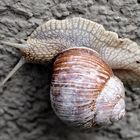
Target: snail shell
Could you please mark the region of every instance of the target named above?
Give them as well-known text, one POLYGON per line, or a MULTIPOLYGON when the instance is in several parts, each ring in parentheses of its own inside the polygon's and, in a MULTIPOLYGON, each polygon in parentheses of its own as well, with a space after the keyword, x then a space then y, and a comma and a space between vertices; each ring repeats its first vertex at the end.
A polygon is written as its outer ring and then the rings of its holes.
POLYGON ((52 106, 55 112, 59 118, 69 125, 76 127, 85 128, 89 128, 93 126, 99 126, 103 125, 110 124, 114 121, 121 119, 125 114, 124 90, 123 84, 118 78, 114 76, 111 69, 101 58, 98 53, 93 50, 83 47, 79 48, 72 48, 67 50, 63 52, 59 55, 54 63, 53 68, 53 72, 51 90, 51 100, 52 106))

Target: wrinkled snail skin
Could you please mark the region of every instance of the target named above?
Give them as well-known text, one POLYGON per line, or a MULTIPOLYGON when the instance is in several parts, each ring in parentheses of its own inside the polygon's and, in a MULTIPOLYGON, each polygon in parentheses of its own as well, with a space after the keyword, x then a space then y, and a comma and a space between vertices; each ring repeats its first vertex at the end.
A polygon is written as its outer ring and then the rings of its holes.
POLYGON ((134 42, 128 39, 118 38, 118 36, 115 32, 106 31, 103 26, 95 22, 79 17, 69 19, 61 20, 51 20, 39 26, 28 38, 26 44, 18 44, 6 42, 3 42, 3 44, 10 45, 15 47, 21 50, 22 56, 21 60, 19 62, 3 81, 0 86, 4 85, 4 84, 23 64, 27 62, 36 63, 46 63, 52 59, 56 58, 54 63, 53 70, 52 80, 51 85, 51 103, 54 110, 59 118, 69 125, 82 128, 88 128, 100 125, 104 125, 109 124, 122 118, 125 114, 124 87, 121 81, 113 74, 112 70, 117 70, 116 73, 119 74, 121 70, 126 74, 124 80, 128 80, 126 75, 129 75, 129 80, 133 80, 133 76, 136 75, 134 79, 139 80, 140 70, 140 47, 134 42))
POLYGON ((92 50, 87 48, 72 48, 65 51, 59 55, 54 63, 53 70, 51 90, 51 100, 52 106, 55 112, 59 118, 69 125, 76 127, 83 128, 87 128, 111 124, 113 122, 121 119, 125 115, 124 88, 122 83, 117 77, 113 75, 112 71, 109 67, 101 58, 96 52, 92 50))
POLYGON ((117 75, 118 77, 120 72, 124 69, 124 73, 128 73, 127 76, 120 78, 125 80, 127 81, 127 77, 131 77, 128 80, 133 81, 134 79, 134 75, 138 75, 136 76, 135 77, 136 81, 140 81, 138 77, 139 77, 140 73, 140 64, 136 62, 140 62, 140 46, 136 43, 126 38, 118 38, 118 36, 115 32, 106 31, 103 26, 95 22, 91 21, 90 20, 78 17, 62 20, 57 20, 53 19, 43 24, 36 29, 28 38, 26 46, 28 46, 29 47, 24 47, 24 49, 22 49, 23 57, 27 60, 25 61, 36 63, 45 63, 47 62, 62 51, 69 48, 76 47, 84 46, 92 49, 96 51, 101 55, 102 59, 106 61, 113 70, 119 69, 120 71, 117 75))

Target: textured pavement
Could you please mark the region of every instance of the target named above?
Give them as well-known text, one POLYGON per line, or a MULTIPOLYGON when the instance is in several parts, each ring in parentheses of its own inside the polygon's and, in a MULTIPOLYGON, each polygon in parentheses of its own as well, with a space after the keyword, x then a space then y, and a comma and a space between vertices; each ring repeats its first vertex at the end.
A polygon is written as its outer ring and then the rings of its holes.
MULTIPOLYGON (((126 107, 127 113, 126 118, 106 128, 99 130, 95 130, 93 129, 86 132, 80 132, 76 130, 73 130, 64 125, 54 114, 51 108, 49 96, 49 88, 51 73, 51 65, 25 64, 0 90, 0 140, 60 140, 102 140, 140 140, 140 86, 126 86, 126 107)), ((52 18, 61 19, 78 16, 86 18, 97 22, 103 25, 108 30, 116 32, 121 37, 130 38, 140 44, 140 0, 0 0, 0 40, 8 40, 12 42, 24 42, 36 27, 52 18)), ((0 80, 1 82, 18 61, 21 56, 20 52, 16 49, 0 44, 0 80)))

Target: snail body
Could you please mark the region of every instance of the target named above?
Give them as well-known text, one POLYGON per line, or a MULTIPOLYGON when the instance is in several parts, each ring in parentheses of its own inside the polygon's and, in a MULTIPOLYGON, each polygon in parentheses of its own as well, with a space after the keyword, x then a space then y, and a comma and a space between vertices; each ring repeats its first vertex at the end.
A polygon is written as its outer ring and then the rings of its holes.
POLYGON ((114 121, 120 119, 124 116, 125 112, 124 93, 124 88, 122 82, 113 74, 112 70, 127 70, 135 73, 140 74, 140 66, 135 63, 140 61, 140 48, 137 44, 130 40, 126 39, 118 38, 117 34, 113 32, 107 31, 103 28, 103 26, 92 21, 85 19, 76 17, 76 18, 67 19, 63 20, 51 20, 45 23, 40 26, 29 36, 26 44, 18 44, 6 42, 3 42, 3 44, 13 46, 20 49, 22 56, 21 60, 2 82, 1 87, 25 62, 38 63, 46 63, 52 59, 56 57, 54 64, 54 66, 51 87, 51 98, 52 106, 58 117, 62 120, 68 124, 76 127, 87 128, 98 125, 102 125, 109 124, 114 121))
MULTIPOLYGON (((126 38, 118 38, 118 35, 114 32, 106 31, 103 26, 95 22, 91 21, 90 20, 78 17, 74 17, 76 18, 72 18, 63 20, 57 20, 53 19, 45 23, 40 26, 28 37, 27 44, 25 44, 25 47, 20 48, 21 51, 23 56, 26 61, 26 62, 39 63, 45 63, 56 56, 61 52, 66 49, 75 47, 79 47, 83 46, 94 50, 101 55, 102 59, 115 71, 117 70, 118 74, 117 77, 123 70, 123 73, 127 73, 127 76, 125 76, 125 79, 131 75, 132 75, 131 80, 133 80, 134 79, 134 75, 138 75, 135 78, 140 76, 140 48, 137 43, 134 42, 126 38)), ((124 79, 124 77, 121 78, 124 79)))

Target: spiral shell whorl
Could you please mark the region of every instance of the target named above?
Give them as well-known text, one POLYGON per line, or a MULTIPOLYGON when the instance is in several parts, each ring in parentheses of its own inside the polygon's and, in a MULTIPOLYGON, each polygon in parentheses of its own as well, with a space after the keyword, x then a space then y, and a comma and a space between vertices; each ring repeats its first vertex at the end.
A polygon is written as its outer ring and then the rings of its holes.
POLYGON ((99 122, 96 122, 96 101, 107 82, 113 75, 112 71, 108 66, 95 51, 92 50, 87 48, 72 48, 74 49, 69 49, 63 52, 59 55, 54 63, 54 66, 52 79, 51 94, 51 98, 52 106, 58 117, 66 123, 70 125, 78 127, 85 128, 91 127, 97 123, 100 124, 99 122))
POLYGON ((110 124, 115 121, 117 121, 121 119, 125 116, 125 100, 124 102, 125 95, 125 91, 123 85, 123 84, 117 77, 113 75, 107 82, 104 87, 97 99, 96 102, 96 117, 95 119, 97 124, 103 125, 110 124))

